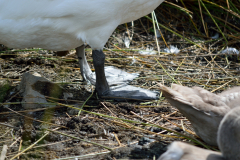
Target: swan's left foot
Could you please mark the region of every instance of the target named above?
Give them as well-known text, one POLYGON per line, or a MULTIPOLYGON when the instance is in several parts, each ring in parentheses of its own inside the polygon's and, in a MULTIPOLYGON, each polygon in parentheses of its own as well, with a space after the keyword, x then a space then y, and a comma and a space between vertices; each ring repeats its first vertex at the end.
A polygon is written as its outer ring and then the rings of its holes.
POLYGON ((142 88, 129 85, 122 85, 115 87, 111 87, 109 91, 102 95, 100 95, 102 99, 103 98, 109 99, 126 100, 154 100, 159 99, 159 94, 156 92, 155 92, 145 89, 142 88))
POLYGON ((148 90, 132 86, 128 85, 124 85, 110 88, 106 79, 104 68, 105 55, 104 55, 103 51, 99 50, 94 50, 92 54, 93 58, 93 62, 95 70, 96 76, 96 89, 98 96, 103 98, 124 99, 143 100, 149 100, 158 99, 157 93, 152 92, 148 90))

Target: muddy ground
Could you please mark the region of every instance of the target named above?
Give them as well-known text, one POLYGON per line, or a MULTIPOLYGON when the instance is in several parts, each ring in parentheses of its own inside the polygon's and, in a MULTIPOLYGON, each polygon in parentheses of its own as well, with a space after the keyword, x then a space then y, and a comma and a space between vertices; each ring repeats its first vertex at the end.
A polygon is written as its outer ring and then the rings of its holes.
MULTIPOLYGON (((29 49, 23 50, 11 49, 1 46, 0 62, 1 100, 3 104, 0 108, 0 150, 7 144, 7 159, 14 157, 21 159, 56 159, 61 158, 72 159, 152 159, 157 158, 165 151, 168 144, 176 140, 192 142, 183 137, 155 126, 147 125, 152 123, 191 137, 196 137, 189 121, 184 117, 162 97, 155 101, 135 101, 125 100, 121 102, 97 98, 96 94, 91 95, 94 90, 94 86, 83 82, 74 49, 73 51, 58 53, 51 51, 39 49, 29 49), (62 97, 52 98, 48 95, 49 103, 58 103, 53 108, 39 108, 28 110, 24 109, 20 103, 22 98, 17 89, 24 72, 37 73, 49 80, 58 84, 66 91, 74 95, 66 100, 62 97), (81 108, 86 101, 83 110, 78 117, 78 110, 68 107, 72 106, 81 108), (186 128, 193 132, 186 132, 186 128), (87 101, 88 96, 92 97, 87 101), (25 151, 18 156, 21 151, 25 151), (27 151, 23 150, 29 147, 27 151)), ((202 48, 192 44, 170 32, 163 30, 164 36, 169 45, 173 45, 180 50, 180 54, 166 53, 151 55, 139 55, 140 50, 145 50, 151 48, 157 51, 152 25, 147 18, 142 18, 141 21, 136 21, 133 31, 129 22, 127 30, 125 25, 119 26, 112 35, 105 47, 106 61, 106 66, 113 66, 131 73, 139 72, 139 76, 128 84, 160 92, 157 84, 162 83, 168 86, 175 81, 187 86, 199 86, 211 90, 227 84, 215 92, 220 92, 229 87, 238 85, 239 73, 240 66, 237 55, 216 55, 220 49, 221 44, 216 40, 207 43, 205 38, 185 35, 186 37, 199 44, 202 48), (130 49, 126 48, 126 39, 133 34, 130 49)), ((87 58, 92 69, 91 49, 87 45, 86 50, 87 58)), ((159 37, 159 45, 162 52, 166 46, 164 41, 159 37)), ((239 49, 237 43, 232 46, 239 49)), ((180 33, 182 28, 177 24, 180 33)), ((174 24, 172 19, 168 22, 174 24)), ((160 11, 157 15, 162 14, 160 11)))

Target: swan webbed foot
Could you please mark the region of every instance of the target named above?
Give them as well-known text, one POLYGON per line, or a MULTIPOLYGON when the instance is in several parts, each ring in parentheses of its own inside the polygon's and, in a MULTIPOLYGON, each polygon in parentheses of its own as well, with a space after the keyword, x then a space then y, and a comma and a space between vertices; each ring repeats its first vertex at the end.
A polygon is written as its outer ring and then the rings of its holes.
POLYGON ((99 96, 102 98, 110 99, 114 99, 119 101, 126 100, 155 100, 159 99, 159 94, 156 92, 155 92, 145 89, 142 88, 129 85, 122 85, 115 87, 111 87, 108 91, 101 95, 99 96))

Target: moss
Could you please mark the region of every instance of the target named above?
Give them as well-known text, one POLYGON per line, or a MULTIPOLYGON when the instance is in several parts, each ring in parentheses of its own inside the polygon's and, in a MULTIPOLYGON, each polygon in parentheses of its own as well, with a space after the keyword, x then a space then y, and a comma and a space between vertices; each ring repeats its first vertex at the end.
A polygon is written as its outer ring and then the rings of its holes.
POLYGON ((0 83, 0 102, 1 104, 4 100, 9 91, 12 87, 8 81, 3 81, 5 82, 0 83))

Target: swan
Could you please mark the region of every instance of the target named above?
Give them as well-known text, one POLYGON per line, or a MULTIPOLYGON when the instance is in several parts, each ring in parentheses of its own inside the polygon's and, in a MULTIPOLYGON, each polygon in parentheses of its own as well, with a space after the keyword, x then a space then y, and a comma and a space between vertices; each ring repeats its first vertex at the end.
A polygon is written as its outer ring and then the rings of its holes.
POLYGON ((219 94, 215 94, 208 91, 204 89, 199 87, 195 87, 191 88, 175 84, 172 85, 172 88, 170 88, 160 84, 160 89, 165 97, 171 104, 173 106, 179 109, 180 112, 185 116, 186 116, 191 123, 195 132, 202 140, 211 145, 217 146, 217 131, 220 123, 223 118, 231 109, 236 107, 240 107, 240 87, 234 87, 219 94))
POLYGON ((126 94, 139 99, 157 99, 156 93, 152 94, 145 93, 139 94, 141 91, 137 89, 131 93, 131 91, 118 90, 116 91, 111 90, 105 76, 104 67, 105 56, 103 52, 103 48, 109 37, 119 24, 121 24, 135 20, 151 12, 165 0, 0 0, 0 44, 13 48, 30 48, 34 47, 57 51, 64 51, 76 48, 76 53, 78 57, 82 76, 84 80, 87 80, 94 84, 98 96, 103 97, 124 97, 126 94), (93 64, 94 64, 96 80, 94 77, 87 62, 84 51, 84 44, 88 44, 92 49, 93 64))
POLYGON ((163 154, 160 156, 158 160, 239 160, 240 158, 240 154, 239 150, 240 146, 240 139, 239 135, 240 129, 240 107, 237 107, 232 109, 225 115, 220 124, 219 127, 217 134, 217 138, 218 146, 221 152, 212 151, 196 147, 183 142, 174 142, 169 146, 167 151, 163 154))

